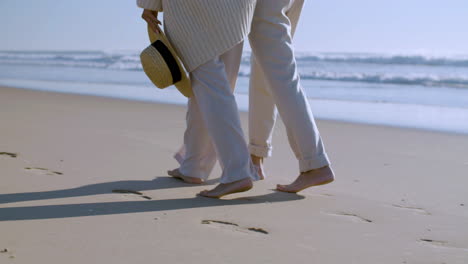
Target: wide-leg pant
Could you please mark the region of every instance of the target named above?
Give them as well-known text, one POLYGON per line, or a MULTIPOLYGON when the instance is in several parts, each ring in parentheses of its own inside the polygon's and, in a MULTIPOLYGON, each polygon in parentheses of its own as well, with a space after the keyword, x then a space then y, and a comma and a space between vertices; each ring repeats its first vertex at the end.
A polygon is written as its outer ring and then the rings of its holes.
POLYGON ((301 86, 292 45, 292 36, 294 32, 305 0, 258 0, 251 31, 249 38, 253 54, 251 79, 249 99, 249 136, 250 140, 249 149, 250 153, 259 157, 267 157, 271 155, 272 132, 277 118, 278 111, 285 125, 290 145, 299 161, 299 169, 303 172, 329 165, 330 163, 326 153, 310 107, 307 99, 301 86))
POLYGON ((237 79, 242 52, 243 43, 240 43, 227 52, 199 67, 190 74, 194 96, 188 101, 187 126, 184 136, 184 144, 175 157, 180 163, 180 172, 187 176, 207 179, 215 164, 218 156, 222 170, 221 183, 228 183, 251 177, 254 181, 258 178, 257 173, 251 162, 245 138, 241 126, 236 102, 232 90, 237 79))

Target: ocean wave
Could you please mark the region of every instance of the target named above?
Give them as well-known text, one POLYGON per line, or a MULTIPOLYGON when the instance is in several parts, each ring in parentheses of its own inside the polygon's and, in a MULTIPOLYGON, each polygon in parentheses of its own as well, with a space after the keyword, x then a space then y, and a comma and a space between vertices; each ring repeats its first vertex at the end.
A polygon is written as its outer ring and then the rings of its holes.
POLYGON ((373 64, 396 65, 410 65, 433 66, 445 66, 468 67, 468 55, 448 56, 416 55, 403 55, 397 54, 393 55, 387 54, 364 54, 342 53, 297 53, 296 59, 301 62, 322 62, 345 63, 358 63, 373 64))
MULTIPOLYGON (((337 81, 410 85, 435 86, 442 86, 468 88, 468 70, 459 68, 457 75, 453 75, 453 69, 436 68, 432 71, 416 66, 419 70, 410 74, 407 67, 398 69, 396 65, 404 65, 409 64, 418 65, 449 66, 468 66, 468 56, 448 56, 444 57, 392 55, 360 54, 353 53, 298 53, 297 59, 300 63, 301 78, 312 80, 337 81), (346 67, 345 71, 353 70, 349 72, 341 72, 343 68, 336 63, 354 63, 395 64, 392 68, 392 74, 388 73, 376 73, 368 67, 361 67, 357 65, 346 67), (335 63, 323 67, 317 64, 310 65, 306 62, 331 62, 335 63)), ((45 52, 12 52, 0 51, 0 64, 72 67, 106 69, 132 71, 142 71, 142 67, 140 62, 139 53, 134 51, 128 52, 106 52, 102 51, 82 52, 63 52, 59 51, 45 52)), ((239 76, 250 76, 250 52, 244 52, 239 76)))
POLYGON ((55 63, 58 65, 62 65, 67 62, 70 65, 75 65, 86 66, 86 63, 89 63, 89 67, 94 67, 96 63, 110 65, 117 62, 124 62, 129 61, 131 62, 140 60, 138 55, 112 54, 101 52, 78 53, 66 52, 37 52, 39 53, 27 52, 23 53, 17 52, 0 52, 0 63, 13 62, 17 64, 35 64, 44 62, 48 65, 52 65, 55 63))
MULTIPOLYGON (((360 53, 323 53, 297 52, 296 60, 303 63, 314 62, 345 63, 350 64, 356 63, 363 64, 403 65, 441 66, 468 67, 468 55, 437 56, 431 55, 411 54, 407 55, 401 54, 382 54, 360 53)), ((14 60, 21 61, 25 63, 36 61, 56 61, 59 63, 65 61, 72 61, 101 63, 105 63, 109 65, 119 62, 140 62, 139 52, 128 52, 124 53, 99 51, 91 52, 70 52, 66 51, 62 52, 58 51, 54 52, 16 52, 0 51, 0 61, 9 60, 14 60)), ((242 57, 242 64, 249 64, 251 52, 245 51, 242 57)))
MULTIPOLYGON (((445 66, 464 67, 468 67, 468 55, 449 55, 443 56, 414 54, 388 54, 366 53, 325 53, 303 52, 296 52, 296 61, 304 63, 311 63, 315 62, 318 63, 322 62, 354 64, 369 64, 392 65, 408 65, 431 66, 445 66)), ((251 52, 246 51, 243 55, 242 60, 242 64, 249 64, 251 52)))
POLYGON ((360 82, 371 83, 388 84, 411 85, 434 86, 456 87, 461 88, 468 88, 468 77, 451 77, 441 76, 419 75, 400 75, 378 74, 365 74, 361 73, 347 74, 338 73, 318 72, 314 72, 301 74, 302 79, 333 81, 360 82))
POLYGON ((3 64, 28 65, 38 66, 42 65, 47 66, 60 66, 69 67, 92 68, 107 69, 130 70, 142 70, 139 55, 134 52, 129 54, 122 53, 90 52, 9 52, 0 52, 0 63, 3 64))
MULTIPOLYGON (((468 76, 442 76, 418 74, 411 74, 401 73, 400 75, 384 74, 354 73, 327 72, 313 71, 307 72, 304 71, 300 72, 301 79, 308 80, 330 81, 353 82, 385 84, 410 85, 433 86, 437 86, 459 88, 468 88, 468 76)), ((239 76, 246 77, 250 77, 250 68, 245 66, 240 68, 239 76)))

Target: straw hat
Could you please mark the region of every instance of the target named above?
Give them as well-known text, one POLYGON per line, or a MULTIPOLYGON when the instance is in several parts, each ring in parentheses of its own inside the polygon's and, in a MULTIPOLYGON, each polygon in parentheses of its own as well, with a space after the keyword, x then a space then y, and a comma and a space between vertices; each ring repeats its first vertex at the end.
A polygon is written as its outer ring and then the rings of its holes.
POLYGON ((150 40, 152 44, 142 51, 140 57, 143 68, 144 71, 149 78, 158 88, 163 89, 173 85, 186 97, 191 97, 192 95, 191 83, 187 73, 180 60, 164 33, 157 34, 148 26, 148 32, 150 40))

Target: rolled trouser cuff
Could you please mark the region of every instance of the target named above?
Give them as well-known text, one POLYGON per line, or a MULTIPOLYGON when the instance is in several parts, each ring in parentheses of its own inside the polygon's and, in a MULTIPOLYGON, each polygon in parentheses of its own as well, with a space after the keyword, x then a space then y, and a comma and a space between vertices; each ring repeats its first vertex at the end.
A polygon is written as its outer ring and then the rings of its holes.
POLYGON ((300 171, 301 173, 331 165, 330 164, 330 162, 326 154, 322 154, 324 155, 317 156, 316 158, 310 159, 300 159, 299 162, 300 171))
POLYGON ((248 147, 250 154, 255 156, 260 157, 266 158, 267 157, 271 157, 272 153, 272 147, 270 146, 265 146, 255 145, 251 143, 250 143, 248 147))

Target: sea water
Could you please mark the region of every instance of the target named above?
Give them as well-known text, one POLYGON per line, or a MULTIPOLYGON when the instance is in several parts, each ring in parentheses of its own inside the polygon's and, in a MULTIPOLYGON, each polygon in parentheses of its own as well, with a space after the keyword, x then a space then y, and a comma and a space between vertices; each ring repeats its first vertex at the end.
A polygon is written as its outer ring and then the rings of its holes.
MULTIPOLYGON (((468 133, 468 55, 437 56, 418 54, 317 53, 309 52, 297 52, 297 60, 303 88, 308 97, 315 116, 321 119, 335 120, 415 128, 460 133, 468 133)), ((100 51, 0 51, 0 86, 82 94, 183 105, 188 101, 172 87, 164 90, 156 89, 142 71, 138 52, 134 51, 116 52, 100 51)), ((250 69, 250 52, 244 52, 235 94, 241 111, 248 111, 248 93, 250 69)))

